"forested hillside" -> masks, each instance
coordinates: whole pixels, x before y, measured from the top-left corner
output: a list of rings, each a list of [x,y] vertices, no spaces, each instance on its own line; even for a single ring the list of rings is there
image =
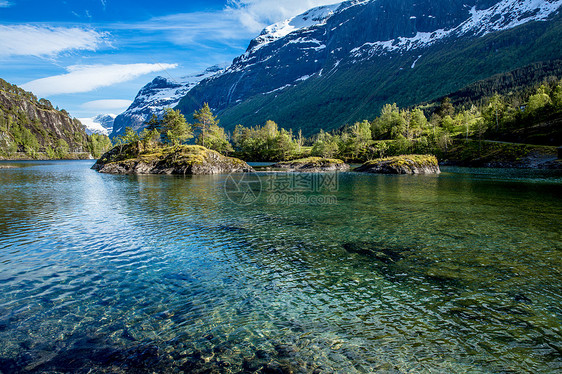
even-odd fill
[[[64,109],[60,110],[56,108],[47,99],[38,99],[35,95],[5,81],[0,78],[0,157],[6,159],[33,158],[47,159],[80,158],[98,157],[110,147],[111,143],[106,136],[96,134],[88,136],[83,125],[76,119],[71,117]]]
[[[562,15],[554,10],[559,2],[543,0],[518,2],[502,1],[463,3],[444,2],[374,1],[355,4],[344,3],[332,13],[322,7],[296,17],[314,25],[290,31],[283,37],[284,24],[271,26],[251,43],[246,53],[238,58],[224,73],[203,81],[189,92],[177,107],[187,116],[205,101],[213,108],[226,129],[232,131],[237,124],[257,125],[272,120],[310,136],[322,129],[329,131],[364,119],[373,120],[385,104],[390,102],[405,107],[446,96],[478,81],[519,69],[527,69],[529,81],[525,82],[518,77],[507,84],[536,83],[533,71],[559,70],[559,61],[562,57]],[[489,95],[497,90],[492,86]]]

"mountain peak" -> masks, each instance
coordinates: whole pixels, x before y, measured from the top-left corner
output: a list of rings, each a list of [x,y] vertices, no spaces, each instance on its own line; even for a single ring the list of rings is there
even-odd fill
[[[469,0],[457,1],[439,0],[356,0],[314,8],[297,16],[267,27],[249,45],[246,51],[224,70],[214,70],[195,77],[190,85],[180,82],[168,82],[168,88],[145,87],[126,113],[129,117],[128,125],[139,126],[152,114],[158,114],[167,106],[176,106],[186,114],[192,113],[205,101],[218,113],[225,127],[231,128],[238,123],[258,123],[271,118],[293,128],[310,127],[310,122],[321,122],[324,129],[331,129],[361,118],[368,118],[382,103],[395,101],[404,105],[412,105],[458,89],[475,80],[487,78],[482,72],[497,74],[529,63],[562,57],[556,46],[560,38],[555,26],[561,16],[555,16],[562,5],[562,0]],[[536,37],[523,31],[510,31],[516,28],[540,30],[552,28],[552,36],[539,42],[550,43],[551,47],[536,47]],[[443,76],[438,74],[449,69],[450,59],[442,58],[445,52],[464,56],[455,63],[466,70]],[[512,32],[499,44],[486,36]],[[401,80],[405,82],[417,80],[424,83],[413,89]],[[462,54],[481,43],[481,47],[468,56]],[[406,75],[414,69],[417,75],[408,79]],[[506,59],[500,63],[494,58],[495,54]],[[351,113],[344,113],[357,104],[358,108]],[[530,48],[539,50],[534,54],[527,53]],[[116,132],[124,130],[125,120]],[[501,49],[510,49],[503,56]],[[516,49],[518,58],[511,56]]]
[[[124,132],[125,127],[129,126],[136,130],[141,129],[146,121],[154,114],[158,116],[162,114],[166,108],[174,108],[183,97],[194,87],[203,80],[208,79],[223,72],[224,68],[218,65],[214,65],[201,72],[175,79],[158,76],[140,90],[135,99],[126,111],[115,118],[112,135],[118,134]]]
[[[259,36],[252,40],[246,53],[254,52],[259,49],[268,44],[284,37],[296,31],[318,26],[325,25],[329,18],[336,13],[351,7],[367,3],[376,0],[356,0],[352,1],[347,1],[331,5],[321,6],[313,8],[299,15],[271,25],[267,27],[261,32]]]

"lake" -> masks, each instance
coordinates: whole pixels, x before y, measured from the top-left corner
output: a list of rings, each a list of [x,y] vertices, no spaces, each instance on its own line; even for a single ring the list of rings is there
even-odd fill
[[[250,176],[133,176],[101,175],[89,169],[93,161],[1,163],[16,167],[0,170],[0,371],[4,373],[31,372],[206,372],[431,373],[553,373],[562,371],[562,173],[549,171],[445,168],[440,176],[390,176],[347,173],[314,175],[261,172]]]

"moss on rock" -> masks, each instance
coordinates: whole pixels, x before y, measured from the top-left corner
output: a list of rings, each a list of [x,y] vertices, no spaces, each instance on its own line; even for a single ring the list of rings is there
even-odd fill
[[[337,159],[330,159],[318,157],[310,157],[289,161],[280,162],[272,166],[274,168],[288,169],[294,171],[314,172],[331,171],[346,171],[350,169],[349,165],[345,164],[344,161]]]
[[[216,174],[238,172],[253,172],[253,168],[243,161],[238,159],[224,156],[215,151],[196,145],[188,145],[172,146],[143,150],[140,143],[132,143],[124,146],[118,146],[102,156],[92,168],[102,173],[126,174]]]
[[[371,173],[392,174],[439,174],[440,172],[437,158],[432,155],[402,155],[400,156],[396,156],[376,159],[368,161],[361,166],[355,169],[354,171]]]

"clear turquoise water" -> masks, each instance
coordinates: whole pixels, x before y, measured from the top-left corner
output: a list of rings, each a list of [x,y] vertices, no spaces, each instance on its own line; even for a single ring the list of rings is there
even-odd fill
[[[226,176],[124,176],[102,175],[90,170],[91,162],[7,163],[18,168],[0,169],[0,371],[4,373],[31,372],[259,372],[392,373],[553,373],[562,371],[562,175],[548,171],[445,169],[441,176],[389,176],[340,174],[338,192],[320,192],[338,198],[335,204],[281,204],[269,199],[273,192],[264,190],[256,203],[244,206],[233,203],[224,192]],[[304,191],[304,197],[320,194]],[[260,173],[262,181],[270,176]]]

